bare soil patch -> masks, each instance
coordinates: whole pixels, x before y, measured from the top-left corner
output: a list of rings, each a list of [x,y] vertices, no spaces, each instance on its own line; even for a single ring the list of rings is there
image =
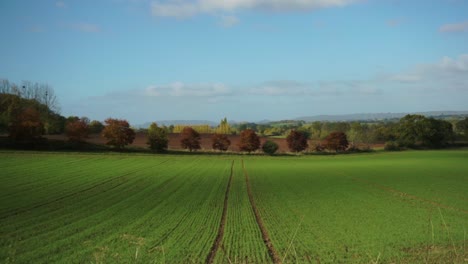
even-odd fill
[[[268,140],[270,140],[278,144],[279,147],[277,153],[285,153],[290,152],[285,138],[276,138],[260,137],[261,145]],[[180,134],[176,133],[172,133],[167,137],[169,138],[168,149],[171,150],[182,150],[180,142],[181,138]],[[147,141],[147,134],[140,132],[136,134],[135,140],[129,147],[148,148]],[[214,151],[212,147],[212,140],[213,134],[201,134],[201,151]],[[228,151],[236,152],[240,152],[238,145],[240,141],[240,135],[228,135],[229,140],[231,141],[231,145],[229,146]],[[86,142],[99,145],[106,145],[106,140],[99,134],[90,134]],[[61,135],[46,135],[45,137],[49,139],[58,140],[67,140],[67,137],[63,134]],[[309,148],[305,151],[313,151],[315,146],[321,142],[317,140],[308,140]],[[383,144],[374,144],[369,147],[374,148],[383,148]],[[364,148],[368,146],[362,145],[357,146]]]
[[[182,150],[180,142],[181,139],[180,134],[174,133],[170,133],[169,138],[168,149],[173,150]],[[148,148],[147,141],[147,137],[145,133],[137,133],[134,142],[129,146],[131,147]],[[201,134],[201,151],[212,151],[212,134]],[[267,138],[261,137],[261,144],[262,144],[269,139],[277,143],[279,146],[278,152],[289,152],[286,140],[281,138]],[[106,140],[99,134],[90,134],[86,142],[94,144],[102,145],[106,145]],[[240,151],[238,145],[240,141],[239,135],[228,135],[228,137],[231,142],[231,144],[228,151],[232,151],[236,152]],[[49,139],[58,140],[67,140],[67,136],[63,135],[46,135],[45,137]]]

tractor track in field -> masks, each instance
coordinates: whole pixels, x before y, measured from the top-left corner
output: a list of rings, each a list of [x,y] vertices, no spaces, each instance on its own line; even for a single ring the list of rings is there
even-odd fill
[[[81,190],[62,196],[50,201],[42,203],[29,207],[17,210],[13,210],[8,212],[4,215],[0,216],[0,220],[2,220],[21,214],[29,212],[35,209],[43,207],[69,198],[86,192],[97,188],[111,182],[122,179],[125,177],[135,173],[143,169],[138,169],[133,171],[132,171],[114,178],[109,179]],[[125,183],[127,181],[124,181],[113,187],[103,191],[105,192],[115,188]],[[151,167],[155,167],[164,163],[168,162],[170,160],[166,160],[159,163]]]
[[[215,257],[217,252],[221,245],[224,234],[224,231],[227,219],[228,199],[232,181],[233,176],[234,164],[234,159],[231,164],[231,167],[229,181],[226,189],[224,203],[222,215],[220,224],[216,238],[206,259],[206,263],[209,264],[213,263]]]
[[[281,260],[271,241],[270,237],[261,217],[258,209],[255,203],[252,190],[251,187],[248,174],[245,168],[244,162],[242,159],[242,167],[246,182],[247,189],[248,195],[253,212],[254,212],[255,218],[262,235],[263,241],[265,245],[266,246],[270,257],[275,264],[281,264]]]
[[[362,179],[351,177],[352,180],[358,182],[363,183],[373,188],[379,189],[389,193],[402,199],[407,199],[413,201],[417,201],[432,205],[433,206],[451,210],[463,213],[468,214],[468,211],[466,210],[455,207],[450,206],[443,204],[430,200],[419,197],[411,194],[394,189],[390,187]]]

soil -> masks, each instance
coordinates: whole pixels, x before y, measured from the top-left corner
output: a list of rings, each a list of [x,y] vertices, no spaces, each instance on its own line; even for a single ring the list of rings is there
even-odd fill
[[[268,140],[271,140],[278,144],[279,147],[277,153],[284,153],[289,152],[286,139],[284,138],[272,138],[260,137],[261,144]],[[169,150],[182,150],[180,143],[180,134],[176,133],[170,133],[169,136],[169,142],[168,146]],[[137,133],[133,143],[129,146],[131,147],[148,148],[147,141],[147,137],[145,133]],[[212,134],[201,134],[201,151],[212,151]],[[229,140],[231,141],[231,144],[227,151],[238,152],[239,150],[238,146],[240,139],[240,135],[228,135]],[[90,143],[96,144],[100,144],[104,145],[107,141],[99,134],[91,134],[86,141]],[[62,140],[67,140],[67,137],[64,135],[46,135],[45,137],[49,139]],[[316,140],[308,140],[309,150],[313,150],[314,146],[320,142]],[[378,148],[384,146],[381,144],[374,144],[370,147],[374,148]]]
[[[147,137],[145,133],[137,133],[133,143],[128,146],[133,147],[147,148]],[[212,151],[212,134],[201,134],[201,151]],[[168,148],[171,150],[181,150],[180,141],[180,134],[172,133],[169,136],[169,141]],[[261,137],[261,144],[262,144],[269,139],[277,143],[279,146],[278,152],[288,152],[288,149],[286,140],[281,138],[267,138]],[[228,135],[228,137],[231,142],[231,144],[228,151],[232,151],[236,152],[239,151],[238,142],[239,144],[240,139],[239,135]],[[106,140],[99,134],[91,134],[86,141],[90,143],[97,144],[105,144]],[[64,135],[46,135],[45,137],[49,139],[60,140],[67,140],[67,137]],[[313,146],[312,142],[308,142],[310,146]]]

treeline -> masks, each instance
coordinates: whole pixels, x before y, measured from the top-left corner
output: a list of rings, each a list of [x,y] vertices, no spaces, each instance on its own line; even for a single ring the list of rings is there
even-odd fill
[[[265,154],[272,155],[276,153],[279,148],[278,144],[271,140],[266,140],[261,144],[260,136],[253,129],[245,129],[240,132],[239,139],[237,146],[241,152],[255,152],[261,149]],[[147,131],[147,143],[150,149],[156,152],[163,152],[167,151],[168,145],[168,130],[164,127],[159,127],[156,123],[152,123]],[[348,149],[349,143],[345,134],[341,132],[333,132],[321,143],[315,147],[315,151],[322,152],[326,150],[337,152],[350,151],[355,151],[355,149]],[[201,149],[201,137],[200,133],[190,126],[185,126],[180,133],[180,144],[181,148],[189,150],[191,152]],[[286,139],[287,145],[290,151],[297,153],[308,150],[309,145],[306,133],[294,130],[291,130]],[[214,133],[211,138],[211,146],[214,151],[219,151],[223,152],[228,150],[231,144],[228,133]],[[102,135],[108,139],[107,144],[114,145],[113,138],[127,138],[130,145],[136,135],[133,133],[126,134],[123,131],[130,129],[127,122],[124,129],[115,130],[115,133],[111,135],[106,134],[110,128],[108,119]],[[223,119],[218,127],[220,128],[227,124],[227,120]]]
[[[420,115],[408,115],[400,119],[384,121],[323,122],[318,121],[309,123],[302,121],[282,121],[266,124],[245,123],[236,126],[241,129],[246,128],[252,129],[263,136],[270,137],[286,137],[292,129],[305,133],[310,140],[317,141],[323,141],[331,132],[341,132],[346,134],[351,145],[369,146],[372,144],[379,144],[387,142],[393,142],[403,147],[415,147],[419,146],[434,147],[440,147],[454,141],[468,139],[468,118],[454,118],[447,120],[438,119],[433,117],[427,117]]]
[[[189,125],[188,124],[184,125],[177,125],[161,126],[166,129],[168,133],[182,133],[185,127],[189,126],[199,133],[202,134],[213,134],[217,133],[224,134],[230,134],[234,135],[239,133],[240,130],[239,130],[234,127],[230,127],[232,126],[228,123],[227,118],[225,118],[221,120],[219,125],[215,127],[210,126],[209,124]],[[144,129],[138,129],[138,131],[143,132],[147,132],[147,129],[142,128]]]
[[[400,119],[386,121],[322,122],[318,121],[309,123],[302,121],[289,120],[274,122],[266,124],[247,123],[235,124],[230,126],[224,118],[219,126],[211,128],[207,125],[202,125],[192,126],[198,133],[219,133],[220,127],[224,127],[223,133],[228,134],[238,134],[249,128],[261,136],[266,137],[286,138],[293,131],[299,131],[305,134],[308,139],[317,142],[325,140],[327,136],[334,132],[340,132],[345,133],[352,147],[370,148],[371,145],[385,143],[391,148],[413,148],[417,147],[438,148],[443,147],[456,141],[468,140],[468,118],[460,119],[453,118],[448,120],[431,117],[427,117],[420,115],[408,115]],[[178,125],[173,131],[171,127],[167,127],[169,133],[179,133],[186,126]]]
[[[440,148],[445,147],[457,140],[466,140],[468,135],[468,117],[458,121],[454,125],[450,122],[420,115],[408,115],[397,121],[369,123],[353,122],[315,122],[311,123],[299,122],[282,125],[279,129],[284,130],[290,151],[297,152],[306,150],[323,151],[327,149],[331,151],[357,151],[370,149],[372,144],[385,143],[385,149],[394,150],[405,148]],[[167,150],[168,134],[178,131],[184,139],[180,147],[192,151],[200,148],[199,138],[201,133],[213,133],[213,150],[228,150],[230,143],[227,135],[239,134],[242,143],[244,134],[249,133],[249,137],[261,136],[268,137],[265,132],[272,128],[267,125],[259,125],[252,123],[230,126],[225,117],[216,128],[205,125],[193,126],[159,127],[155,122],[147,129],[141,129],[137,131],[148,135],[148,145],[155,150]],[[109,118],[105,126],[97,121],[90,122],[87,118],[76,119],[77,122],[68,122],[66,132],[69,138],[73,131],[72,127],[82,127],[87,126],[87,132],[81,134],[86,135],[91,132],[97,133],[109,126]],[[239,146],[239,149],[249,152],[258,150],[261,146],[253,140],[246,140],[248,146]],[[126,120],[121,120],[125,125],[126,129],[133,130]],[[314,142],[312,146],[308,146],[308,141]],[[274,149],[273,143],[269,142],[269,146]],[[306,142],[300,144],[296,142]]]
[[[241,143],[238,147],[242,151],[252,152],[261,149],[266,153],[274,153],[278,148],[275,142],[269,140],[262,145],[254,139],[260,136],[285,138],[291,152],[311,151],[350,151],[370,149],[372,144],[385,144],[385,149],[394,150],[405,148],[438,148],[445,147],[458,140],[468,140],[468,118],[444,120],[420,115],[408,115],[398,120],[373,122],[317,122],[307,123],[303,121],[289,120],[261,124],[251,123],[229,124],[226,118],[222,119],[217,127],[207,125],[185,126],[181,125],[173,126],[158,126],[155,122],[147,129],[135,129],[131,127],[128,121],[110,118],[102,122],[96,120],[92,121],[85,117],[64,117],[59,114],[59,105],[53,89],[49,85],[29,82],[24,82],[20,85],[3,80],[0,83],[0,134],[7,134],[13,141],[33,142],[42,138],[43,134],[66,134],[70,142],[85,142],[90,134],[100,134],[107,140],[107,144],[120,149],[133,142],[137,132],[147,134],[149,148],[158,151],[167,151],[169,133],[181,133],[181,147],[193,151],[200,148],[200,134],[212,134],[212,146],[214,150],[225,151],[229,149],[230,143],[228,135],[239,135]],[[308,141],[313,142],[310,147]]]
[[[59,134],[63,133],[66,119],[59,114],[59,105],[53,89],[49,85],[36,83],[24,82],[22,86],[11,83],[3,79],[0,83],[0,133],[9,133],[11,137],[19,139],[32,136],[33,137],[44,134]]]
[[[87,118],[74,116],[65,117],[60,114],[60,105],[53,89],[50,85],[42,83],[36,83],[28,81],[24,81],[20,84],[13,83],[6,80],[0,80],[0,134],[9,134],[10,138],[21,140],[21,139],[38,138],[43,135],[65,134],[68,125],[80,119],[89,126],[89,133],[101,133],[104,127],[102,122],[95,120],[91,121]]]

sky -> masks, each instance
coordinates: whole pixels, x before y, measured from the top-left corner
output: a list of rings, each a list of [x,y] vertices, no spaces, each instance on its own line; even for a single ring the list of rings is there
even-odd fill
[[[468,0],[191,0],[29,0],[1,0],[0,5],[0,78],[19,84],[25,80],[48,84],[53,87],[60,103],[62,116],[86,116],[91,119],[124,118],[135,124],[161,120],[205,120],[218,121],[223,118],[239,121],[280,120],[312,115],[335,114],[468,110]]]

